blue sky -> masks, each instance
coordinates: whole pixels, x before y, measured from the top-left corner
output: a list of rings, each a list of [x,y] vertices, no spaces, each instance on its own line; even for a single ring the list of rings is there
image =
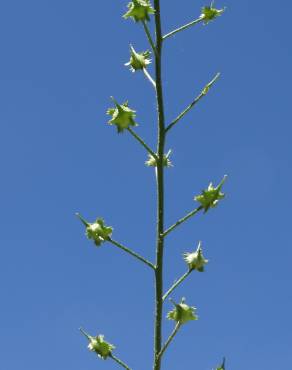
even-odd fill
[[[150,369],[152,360],[153,280],[151,271],[110,245],[97,249],[84,237],[84,230],[73,214],[78,211],[91,221],[101,215],[114,229],[113,237],[150,259],[154,258],[155,203],[154,172],[143,165],[147,154],[127,134],[117,135],[115,129],[107,125],[106,109],[111,105],[109,98],[113,94],[119,102],[128,99],[131,107],[137,109],[138,133],[154,146],[156,133],[155,101],[151,85],[140,74],[132,74],[123,65],[128,59],[129,42],[141,51],[148,47],[143,31],[135,22],[122,20],[127,1],[10,0],[1,2],[0,29],[1,47],[0,74],[1,236],[0,279],[1,300],[0,311],[0,368],[4,370],[99,369],[117,369],[116,364],[110,361],[103,362],[87,351],[85,339],[77,332],[80,325],[93,334],[101,333],[117,347],[116,353],[134,369],[143,370]],[[229,175],[225,188],[227,198],[212,212],[194,218],[168,236],[165,254],[165,289],[186,270],[180,255],[195,248],[200,239],[210,262],[204,274],[195,273],[172,295],[177,301],[183,296],[197,308],[200,319],[184,327],[165,356],[164,369],[190,369],[211,370],[226,356],[228,370],[289,369],[292,363],[291,344],[292,281],[291,274],[291,134],[291,2],[217,1],[216,7],[228,6],[225,15],[206,26],[199,25],[165,42],[163,65],[167,122],[175,117],[219,70],[223,75],[208,95],[169,135],[167,147],[173,149],[173,168],[169,169],[166,178],[166,222],[168,226],[196,206],[192,198],[211,182],[218,183],[225,173]],[[163,28],[166,32],[197,17],[204,2],[187,0],[180,2],[162,0]],[[173,324],[164,320],[164,337],[170,332]]]

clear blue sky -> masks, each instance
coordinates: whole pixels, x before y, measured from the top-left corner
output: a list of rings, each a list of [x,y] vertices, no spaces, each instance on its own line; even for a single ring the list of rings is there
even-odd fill
[[[151,271],[110,245],[97,249],[84,237],[84,230],[74,215],[77,210],[90,220],[101,215],[114,229],[113,237],[151,259],[154,255],[155,195],[153,170],[144,166],[145,152],[128,134],[118,136],[114,128],[107,125],[106,109],[111,105],[109,98],[112,94],[119,100],[129,99],[130,105],[137,110],[138,133],[154,146],[156,131],[153,90],[142,75],[130,73],[123,65],[128,59],[128,46],[131,42],[139,51],[148,47],[142,28],[122,18],[127,1],[70,0],[1,0],[0,28],[1,48],[0,71],[1,238],[0,279],[1,302],[0,307],[0,370],[118,369],[112,361],[103,362],[87,351],[85,339],[77,332],[80,325],[93,334],[101,333],[117,347],[116,353],[135,370],[150,370],[152,358],[153,281]],[[228,8],[224,15],[207,26],[199,25],[166,41],[164,52],[164,66],[166,117],[169,122],[198,94],[203,86],[220,70],[222,77],[210,93],[170,134],[167,149],[172,147],[174,168],[169,169],[166,179],[166,222],[168,226],[196,206],[192,198],[213,180],[216,184],[227,172],[226,199],[209,214],[195,217],[167,238],[165,281],[166,287],[186,270],[181,254],[194,248],[201,239],[210,262],[204,274],[195,273],[172,295],[177,301],[183,296],[198,309],[200,320],[184,327],[165,356],[164,369],[171,370],[191,369],[210,370],[226,356],[228,370],[290,369],[292,365],[291,214],[292,188],[291,161],[291,18],[292,6],[290,1],[218,1],[215,6]],[[179,2],[162,0],[163,28],[166,32],[197,17],[204,2],[187,0]],[[164,335],[168,334],[173,325],[165,320]]]

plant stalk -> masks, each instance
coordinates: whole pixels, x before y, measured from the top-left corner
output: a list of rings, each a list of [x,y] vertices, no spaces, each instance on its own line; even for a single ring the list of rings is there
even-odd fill
[[[157,154],[158,156],[156,176],[157,196],[157,226],[156,249],[155,291],[155,312],[154,345],[154,359],[153,370],[161,370],[161,356],[159,356],[162,345],[162,315],[163,303],[162,299],[163,293],[163,261],[164,239],[163,233],[164,229],[164,173],[163,158],[165,142],[165,129],[164,106],[163,99],[162,76],[161,70],[162,44],[162,37],[160,11],[160,0],[154,0],[155,16],[156,49],[155,58],[155,68],[156,90],[157,107],[158,117],[158,133]]]
[[[167,132],[183,118],[185,114],[186,114],[205,96],[206,96],[210,88],[217,80],[220,76],[220,73],[217,73],[213,79],[207,84],[201,92],[192,102],[185,110],[181,113],[166,127],[165,131]]]
[[[150,45],[151,45],[151,47],[155,56],[158,57],[157,49],[156,48],[152,39],[151,34],[147,25],[146,21],[142,20],[144,21],[142,21],[145,32]]]
[[[131,370],[124,362],[117,357],[111,353],[111,354],[108,356],[112,359],[122,367],[127,370]]]
[[[149,154],[151,154],[157,161],[157,155],[153,151],[145,142],[138,134],[129,127],[127,129],[130,134],[144,147]]]
[[[192,21],[189,23],[185,24],[185,25],[178,28],[174,30],[163,36],[163,40],[176,34],[177,33],[182,31],[196,24],[200,23],[204,19],[201,17],[197,19]]]
[[[156,84],[155,82],[149,73],[146,68],[143,68],[143,72],[146,77],[153,86],[156,91]]]
[[[169,289],[163,296],[163,302],[180,284],[191,274],[192,270],[190,268],[186,273],[181,276]]]
[[[150,267],[155,270],[155,266],[152,263],[142,256],[130,249],[116,241],[110,238],[109,237],[108,242],[109,242],[117,247],[122,250],[131,255],[137,259]]]
[[[204,208],[201,206],[200,206],[194,210],[190,212],[185,216],[177,221],[176,223],[171,226],[163,233],[164,237],[166,236],[177,227],[183,223],[196,214]]]
[[[178,332],[181,326],[181,324],[182,323],[178,322],[175,327],[173,331],[162,348],[158,356],[159,356],[160,359],[164,353]]]

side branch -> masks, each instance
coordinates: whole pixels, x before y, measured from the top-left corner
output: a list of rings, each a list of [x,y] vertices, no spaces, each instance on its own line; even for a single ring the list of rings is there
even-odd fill
[[[111,354],[108,356],[121,366],[125,369],[130,370],[131,370],[125,363],[111,353]]]
[[[156,154],[145,142],[142,138],[129,127],[127,129],[136,140],[144,147],[149,154],[155,158],[155,160],[158,160],[158,158]]]
[[[181,276],[170,288],[163,296],[162,300],[165,301],[165,300],[179,285],[191,274],[192,270],[190,268],[186,273]]]
[[[155,270],[155,268],[154,264],[153,264],[146,259],[130,249],[121,244],[110,238],[107,241],[111,243],[117,247],[121,249],[134,257],[150,267]]]
[[[172,127],[178,123],[180,119],[182,119],[186,113],[187,113],[204,97],[208,92],[210,88],[217,80],[220,76],[220,73],[217,73],[215,77],[207,84],[201,92],[193,101],[182,113],[178,115],[176,119],[175,119],[169,124],[165,130],[165,132],[169,131]]]
[[[158,359],[159,357],[160,359],[168,347],[169,345],[172,341],[179,330],[181,326],[181,324],[182,323],[178,322],[175,327],[173,331],[163,346],[161,350],[158,355]]]
[[[193,216],[203,209],[202,205],[201,207],[200,205],[199,207],[192,211],[182,218],[180,219],[174,224],[165,231],[163,233],[164,238],[167,235],[177,227],[181,224],[186,221]]]
[[[193,21],[172,31],[163,36],[163,40],[174,35],[179,32],[184,30],[192,26],[201,22],[205,18],[201,17]]]
[[[146,77],[150,82],[153,86],[156,91],[156,83],[153,79],[149,73],[146,68],[143,68],[143,72]]]
[[[151,36],[151,34],[146,22],[145,21],[144,19],[142,22],[147,38],[156,57],[158,56],[157,50],[155,45]]]

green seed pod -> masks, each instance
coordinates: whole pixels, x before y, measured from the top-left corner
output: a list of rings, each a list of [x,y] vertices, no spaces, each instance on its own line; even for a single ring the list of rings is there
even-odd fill
[[[104,242],[109,239],[112,234],[113,230],[113,228],[111,227],[107,227],[104,223],[103,219],[99,218],[93,223],[88,223],[81,215],[77,213],[77,216],[85,226],[86,228],[86,233],[85,233],[88,239],[92,239],[97,247],[98,246],[99,246]]]
[[[110,356],[113,349],[115,349],[115,346],[105,341],[103,335],[99,335],[95,337],[93,337],[89,335],[82,329],[80,329],[80,330],[89,341],[88,348],[91,351],[95,352],[100,358],[105,360],[106,359]]]
[[[139,53],[136,52],[132,45],[130,45],[130,61],[125,64],[125,66],[129,66],[131,71],[134,72],[138,70],[142,70],[148,66],[151,62],[151,59],[149,58],[150,54],[150,51],[147,51]]]
[[[208,24],[208,23],[216,18],[222,14],[225,10],[225,8],[221,9],[217,9],[213,7],[214,2],[212,2],[210,6],[208,6],[202,7],[202,12],[200,18],[203,20],[204,24]]]
[[[172,311],[168,312],[167,317],[168,319],[176,321],[178,323],[183,324],[189,321],[196,320],[198,320],[198,316],[195,314],[196,308],[187,305],[184,298],[182,298],[181,302],[178,304],[171,300],[175,307]]]
[[[208,188],[207,189],[202,191],[201,195],[195,196],[194,199],[200,203],[201,203],[201,207],[203,208],[205,213],[210,209],[208,208],[213,208],[218,204],[219,200],[223,199],[225,196],[225,194],[221,192],[221,189],[223,185],[226,180],[227,176],[225,175],[222,180],[217,187],[214,187],[212,183],[210,183]]]
[[[201,242],[199,242],[198,246],[196,251],[191,253],[186,253],[183,255],[184,257],[185,262],[187,263],[190,270],[196,270],[200,272],[202,272],[204,271],[204,267],[209,261],[203,257],[202,251]]]
[[[171,154],[172,151],[170,149],[165,155],[164,153],[163,160],[163,166],[166,167],[171,167],[173,166],[172,163],[169,158]],[[148,160],[146,161],[145,162],[146,165],[150,167],[157,167],[157,162],[155,158],[149,153],[148,154]]]
[[[110,108],[107,110],[107,114],[112,116],[112,119],[107,122],[111,125],[116,125],[118,133],[122,132],[130,126],[137,126],[137,123],[133,120],[136,116],[135,111],[129,108],[128,103],[129,102],[126,102],[122,104],[121,105],[114,100],[114,98],[112,98],[116,106],[115,108]]]
[[[144,21],[150,21],[150,17],[149,16],[150,14],[154,14],[155,12],[154,8],[151,5],[150,0],[132,0],[128,5],[128,11],[122,16],[126,19],[131,17],[135,22]]]

